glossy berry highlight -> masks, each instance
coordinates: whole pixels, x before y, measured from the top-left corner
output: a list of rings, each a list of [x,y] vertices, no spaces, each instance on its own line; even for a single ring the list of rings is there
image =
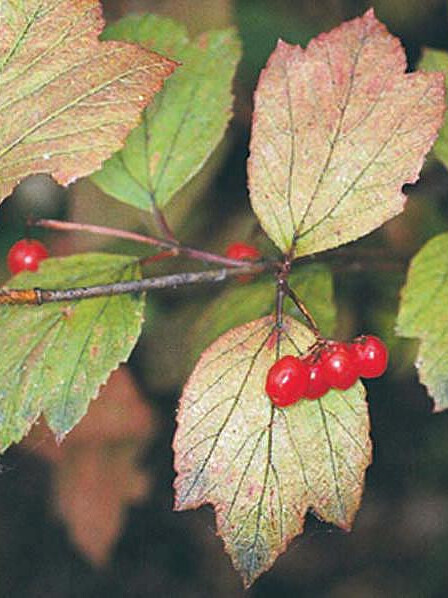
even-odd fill
[[[304,393],[304,398],[311,400],[319,399],[329,391],[330,387],[327,381],[324,370],[322,361],[319,356],[311,355],[303,359],[303,361],[307,367],[307,386]]]
[[[24,270],[35,271],[38,269],[40,262],[47,258],[49,255],[47,249],[40,241],[31,239],[22,239],[15,243],[10,249],[7,256],[7,265],[11,274],[17,274]]]
[[[374,378],[382,375],[386,371],[388,362],[388,351],[386,345],[378,337],[371,335],[366,335],[354,340],[351,346],[351,349],[355,357],[359,371],[359,375],[364,378]]]
[[[330,387],[342,390],[346,390],[355,384],[360,375],[358,361],[349,346],[344,343],[334,342],[321,353],[322,365],[325,378]]]
[[[303,397],[308,383],[308,372],[306,364],[297,357],[291,355],[287,355],[275,362],[268,372],[265,387],[266,393],[274,404],[279,407],[285,407],[294,403]]]

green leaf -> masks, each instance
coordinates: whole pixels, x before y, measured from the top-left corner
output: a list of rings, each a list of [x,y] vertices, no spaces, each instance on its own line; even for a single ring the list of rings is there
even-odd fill
[[[128,358],[139,336],[143,317],[144,297],[132,295],[117,296],[35,306],[1,306],[0,311],[0,343],[2,347],[2,360],[0,366],[0,449],[5,450],[12,442],[19,442],[42,412],[55,435],[61,440],[86,413],[90,400],[97,396],[100,385],[105,383],[111,371]],[[83,254],[65,258],[49,259],[41,263],[37,273],[22,273],[11,279],[10,286],[18,289],[38,287],[42,288],[61,289],[137,279],[141,276],[137,258],[102,254]]]
[[[403,185],[417,180],[425,156],[434,142],[444,113],[444,93],[443,76],[433,73],[406,73],[405,54],[398,40],[391,36],[370,10],[366,14],[314,39],[305,50],[280,41],[261,75],[255,96],[255,107],[248,172],[252,207],[266,232],[282,251],[296,257],[339,246],[368,233],[402,211],[406,198],[401,190]]]
[[[235,567],[241,572],[246,587],[272,565],[277,556],[285,550],[291,539],[302,532],[306,513],[311,508],[319,518],[350,530],[363,491],[364,473],[371,460],[371,445],[369,435],[369,420],[364,388],[359,382],[346,392],[332,390],[321,399],[314,401],[303,400],[283,410],[274,407],[264,392],[267,371],[276,359],[276,343],[272,342],[275,325],[273,317],[266,317],[227,332],[204,352],[183,391],[177,419],[178,425],[174,440],[176,478],[175,483],[175,509],[180,510],[196,508],[209,502],[215,506],[217,527]],[[306,351],[315,340],[307,327],[286,316],[279,355]]]
[[[168,55],[174,58],[179,58],[179,52],[189,43],[188,33],[184,25],[167,18],[156,15],[128,15],[121,19],[108,25],[101,34],[101,40],[123,40],[139,44],[147,48],[159,53]]]
[[[160,208],[165,207],[176,192],[184,186],[200,169],[223,136],[231,115],[232,98],[231,83],[240,54],[239,43],[234,29],[204,33],[191,43],[187,40],[184,28],[165,18],[153,16],[127,18],[107,29],[104,36],[142,43],[178,59],[181,63],[176,75],[171,79],[155,105],[145,112],[143,123],[131,133],[124,148],[113,162],[106,162],[103,170],[96,173],[92,179],[102,190],[120,200],[145,210],[151,210],[155,205]]]
[[[231,286],[219,295],[203,312],[201,316],[195,323],[191,333],[192,359],[196,359],[205,347],[218,338],[218,336],[231,328],[248,322],[254,318],[271,315],[275,312],[275,299],[276,283],[272,276],[268,276],[247,285],[237,283]],[[336,322],[336,309],[333,297],[333,289],[331,272],[324,265],[314,264],[295,269],[289,278],[289,284],[296,294],[310,309],[323,335],[327,337],[331,336]],[[302,315],[290,299],[285,299],[285,312],[299,319]]]
[[[139,47],[119,42],[100,42],[97,38],[103,26],[100,3],[96,0],[78,2],[46,0],[31,0],[24,2],[5,0],[0,6],[0,200],[9,195],[18,182],[31,174],[48,173],[64,186],[100,168],[101,163],[121,147],[129,131],[137,124],[141,110],[149,103],[176,66],[173,61]]]
[[[430,240],[413,259],[409,269],[406,283],[401,293],[401,299],[397,323],[397,333],[407,338],[418,338],[421,342],[418,353],[416,364],[420,380],[428,389],[429,394],[435,399],[434,411],[440,411],[448,408],[448,263],[446,258],[448,254],[448,232]]]
[[[448,71],[448,52],[441,50],[425,49],[422,58],[419,63],[419,68],[427,72],[442,72],[445,76],[445,87],[448,88],[448,83],[447,79]],[[436,142],[433,149],[436,157],[448,168],[448,113],[445,113],[445,119]]]

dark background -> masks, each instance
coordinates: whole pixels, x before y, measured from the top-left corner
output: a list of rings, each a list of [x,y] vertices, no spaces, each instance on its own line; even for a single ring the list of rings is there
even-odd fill
[[[382,380],[368,382],[374,453],[373,465],[368,469],[364,499],[350,535],[308,516],[306,530],[246,594],[251,598],[319,596],[331,598],[370,597],[432,597],[448,595],[448,414],[431,414],[432,402],[418,383],[412,361],[416,345],[393,339],[393,323],[407,260],[433,235],[448,229],[448,175],[441,165],[429,158],[419,184],[408,190],[410,199],[404,214],[356,245],[368,249],[384,248],[392,257],[389,264],[354,272],[335,266],[335,289],[340,312],[339,334],[368,331],[389,339],[392,355],[391,369]],[[238,597],[244,594],[240,580],[215,533],[213,510],[205,507],[196,512],[173,513],[171,441],[177,400],[188,369],[178,358],[182,340],[171,324],[174,320],[178,331],[190,326],[184,304],[201,305],[205,291],[181,291],[156,298],[145,336],[132,356],[131,367],[158,419],[157,431],[143,456],[143,466],[151,472],[154,482],[148,500],[128,511],[124,533],[117,543],[108,566],[102,569],[93,568],[70,542],[64,527],[52,514],[50,467],[35,454],[14,447],[3,456],[0,480],[0,597],[180,597]],[[257,0],[161,1],[149,2],[103,2],[106,18],[113,21],[131,10],[161,13],[186,20],[192,35],[208,27],[238,26],[244,45],[244,57],[237,76],[235,117],[225,142],[219,148],[207,172],[186,191],[178,209],[167,214],[181,239],[202,247],[222,248],[227,240],[249,231],[256,236],[256,224],[248,209],[245,171],[250,125],[251,97],[259,72],[279,37],[304,45],[313,36],[365,11],[372,3],[346,0]],[[103,222],[85,199],[93,190],[76,184],[68,192],[57,189],[45,178],[26,182],[0,209],[0,252],[4,257],[11,242],[23,235],[25,218],[30,213],[58,217],[83,215],[85,221]],[[448,48],[447,3],[443,0],[384,0],[373,3],[377,15],[403,43],[413,68],[423,46]],[[55,253],[77,250],[81,241],[72,238],[65,248],[56,237],[46,235]],[[111,217],[134,226],[136,216],[118,205]]]

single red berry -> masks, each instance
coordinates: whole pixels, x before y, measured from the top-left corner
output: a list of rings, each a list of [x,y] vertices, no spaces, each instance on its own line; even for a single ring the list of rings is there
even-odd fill
[[[346,390],[355,384],[359,376],[358,360],[351,349],[344,343],[334,342],[321,353],[322,365],[325,377],[329,386],[337,389]]]
[[[305,364],[308,365],[308,380],[307,387],[304,394],[304,398],[312,400],[320,398],[326,394],[330,388],[330,386],[326,378],[321,358],[311,355],[304,359]]]
[[[261,254],[256,247],[250,245],[243,242],[235,242],[227,247],[225,255],[230,259],[255,261],[261,257]],[[252,277],[249,275],[241,275],[237,276],[237,280],[242,283],[245,283],[251,280]]]
[[[257,248],[251,245],[247,244],[243,242],[235,242],[228,246],[225,253],[226,257],[231,259],[242,260],[256,260],[260,258],[261,254]]]
[[[37,240],[29,239],[22,239],[15,243],[10,249],[7,256],[7,262],[8,268],[12,274],[16,274],[24,270],[37,271],[40,262],[48,257],[49,255],[47,250],[43,244]]]
[[[267,375],[265,388],[267,393],[271,400],[276,406],[283,407],[293,404],[303,397],[308,381],[308,374],[307,367],[303,361],[292,355],[287,355],[275,362],[269,370]]]
[[[373,378],[383,375],[387,368],[388,358],[388,351],[386,345],[377,336],[367,335],[354,340],[351,346],[351,350],[356,356],[358,362],[359,376],[366,378]]]

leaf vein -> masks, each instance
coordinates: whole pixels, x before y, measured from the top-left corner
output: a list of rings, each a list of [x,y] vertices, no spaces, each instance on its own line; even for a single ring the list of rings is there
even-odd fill
[[[339,484],[334,456],[334,450],[330,433],[327,422],[326,417],[325,410],[324,412],[320,399],[318,403],[323,425],[324,432],[326,437],[330,460],[335,492],[338,503],[340,514],[345,521],[346,517],[344,504],[341,491]]]
[[[268,338],[266,336],[253,356],[252,354],[248,369],[242,380],[241,384],[233,402],[228,412],[218,430],[214,441],[207,455],[204,459],[192,483],[187,491],[184,495],[184,499],[187,499],[200,477],[203,473],[208,465],[219,440],[223,432],[231,418],[238,403],[255,364],[257,358],[261,352]]]

